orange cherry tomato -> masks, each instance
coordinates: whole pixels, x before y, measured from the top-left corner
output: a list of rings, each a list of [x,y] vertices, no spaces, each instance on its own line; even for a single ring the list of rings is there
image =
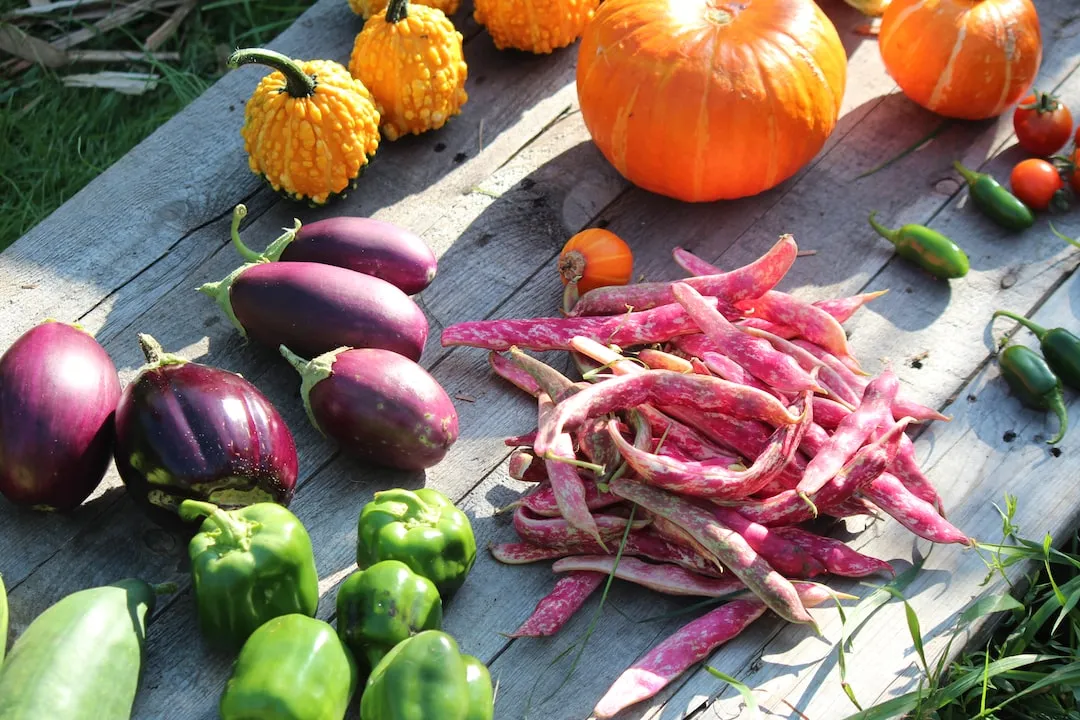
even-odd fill
[[[1034,210],[1046,211],[1060,197],[1058,193],[1064,186],[1060,173],[1050,162],[1036,157],[1019,162],[1012,170],[1010,181],[1014,194],[1026,205]]]
[[[632,277],[633,256],[629,246],[615,234],[605,229],[591,228],[578,233],[569,239],[558,257],[558,268],[564,286],[577,278],[578,293],[583,294],[598,287],[614,285],[626,285]]]
[[[1069,109],[1056,97],[1047,93],[1037,92],[1024,98],[1014,112],[1013,119],[1014,129],[1020,146],[1034,155],[1046,157],[1052,155],[1066,145],[1073,132],[1073,119]]]

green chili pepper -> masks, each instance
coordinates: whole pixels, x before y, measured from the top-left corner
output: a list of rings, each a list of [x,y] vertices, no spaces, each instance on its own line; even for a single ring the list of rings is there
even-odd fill
[[[961,174],[969,186],[972,199],[982,212],[1004,228],[1016,231],[1024,230],[1032,226],[1035,220],[1033,213],[1026,205],[991,176],[964,167],[959,161],[955,161],[954,166]]]
[[[1064,384],[1076,390],[1080,390],[1080,337],[1063,328],[1046,329],[1023,316],[1004,310],[998,310],[992,314],[992,318],[1003,316],[1015,320],[1030,330],[1039,341],[1042,353],[1047,363]]]
[[[970,266],[969,258],[963,250],[951,239],[932,229],[921,225],[907,224],[893,230],[884,227],[874,220],[877,212],[873,211],[869,218],[869,223],[878,234],[893,243],[898,255],[913,262],[935,277],[946,279],[963,277],[968,273]]]
[[[1002,374],[1013,393],[1025,405],[1034,409],[1051,409],[1057,414],[1060,425],[1058,434],[1047,442],[1054,445],[1061,440],[1067,430],[1068,418],[1064,403],[1061,380],[1055,375],[1047,363],[1038,353],[1023,345],[1011,345],[1002,352],[998,359]]]

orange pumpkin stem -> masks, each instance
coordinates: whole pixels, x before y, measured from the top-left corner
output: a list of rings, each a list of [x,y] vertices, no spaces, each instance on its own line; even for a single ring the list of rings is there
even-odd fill
[[[306,73],[296,61],[278,52],[257,48],[235,50],[228,60],[228,66],[234,69],[245,64],[261,64],[272,68],[282,73],[286,80],[286,90],[291,97],[296,98],[309,97],[314,94],[317,83],[315,77]]]
[[[565,283],[574,283],[578,281],[583,277],[586,267],[586,259],[583,253],[577,250],[572,250],[562,255],[559,259],[558,268],[559,272]]]
[[[407,18],[408,16],[408,0],[390,0],[386,12],[386,23],[395,24]]]

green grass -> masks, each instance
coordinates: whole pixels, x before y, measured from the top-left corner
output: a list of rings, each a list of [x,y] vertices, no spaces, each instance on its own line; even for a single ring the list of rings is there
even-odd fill
[[[0,250],[7,247],[204,91],[225,72],[222,59],[232,48],[266,43],[291,24],[311,2],[262,3],[252,0],[222,0],[201,5],[186,18],[177,33],[158,50],[180,52],[181,59],[151,68],[162,77],[156,89],[139,96],[129,96],[102,89],[64,88],[58,73],[35,67],[12,78],[0,78]],[[79,47],[118,50],[139,50],[139,43],[164,19],[157,15],[113,31]],[[150,70],[151,65],[87,64],[60,69],[63,74],[104,70]],[[0,0],[0,14],[26,5],[25,0]],[[62,23],[67,30],[79,27],[71,21]]]

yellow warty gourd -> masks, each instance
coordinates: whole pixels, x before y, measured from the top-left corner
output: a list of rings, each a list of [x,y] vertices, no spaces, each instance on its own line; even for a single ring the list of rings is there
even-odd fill
[[[408,133],[417,134],[442,127],[450,118],[460,113],[468,97],[464,87],[467,76],[467,67],[463,56],[462,37],[442,11],[403,0],[391,0],[388,8],[370,19],[356,38],[349,65],[351,74],[369,88],[382,110],[382,132],[391,142]]]
[[[362,16],[366,20],[386,9],[389,0],[349,0],[350,6],[355,13]],[[453,15],[458,9],[460,5],[460,0],[412,0],[414,4],[422,5],[439,9],[448,16]]]
[[[307,200],[317,205],[326,203],[331,197],[342,193],[352,185],[378,147],[380,111],[371,93],[339,63],[325,60],[297,61],[275,52],[261,49],[237,50],[228,60],[231,67],[254,62],[276,69],[261,80],[246,106],[242,134],[252,171],[264,177],[274,189],[298,200]]]
[[[490,33],[496,46],[500,50],[510,48],[541,54],[546,54],[571,44],[579,38],[598,7],[600,0],[475,0],[474,19]]]

